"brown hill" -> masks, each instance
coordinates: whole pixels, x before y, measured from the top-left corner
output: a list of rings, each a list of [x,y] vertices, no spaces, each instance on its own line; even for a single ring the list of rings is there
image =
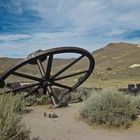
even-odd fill
[[[95,71],[94,72],[89,81],[91,82],[94,81],[95,85],[104,86],[127,86],[127,84],[132,83],[136,83],[140,82],[140,47],[138,46],[139,45],[120,42],[121,43],[111,43],[106,46],[105,47],[95,51],[91,54],[94,56],[96,63]]]
[[[97,69],[100,71],[100,70],[104,70],[109,67],[111,68],[126,67],[130,66],[134,64],[140,64],[140,47],[137,46],[139,45],[124,43],[120,42],[122,43],[111,43],[107,45],[107,46],[96,51],[92,53],[95,58],[96,62]]]
[[[131,82],[131,83],[135,83],[140,82],[140,47],[137,46],[139,45],[120,42],[121,43],[111,43],[106,46],[105,47],[95,51],[91,54],[94,56],[96,64],[95,69],[93,73],[86,84],[84,85],[89,86],[105,86],[112,85],[114,86],[122,84],[122,85],[126,85]],[[15,64],[19,59],[9,58],[0,58],[0,73],[1,73],[7,68],[11,65]],[[53,65],[53,72],[57,71],[62,67],[71,61],[73,60],[71,59],[55,59]],[[86,65],[86,60],[82,60],[84,61],[81,61],[71,69],[71,71],[85,69]],[[20,70],[20,71],[36,74],[38,73],[37,69],[33,67],[27,67],[27,66]]]
[[[17,58],[11,58],[3,57],[1,58],[0,59],[0,73],[4,72],[4,70],[5,70],[12,65],[13,65],[18,61],[20,60]]]

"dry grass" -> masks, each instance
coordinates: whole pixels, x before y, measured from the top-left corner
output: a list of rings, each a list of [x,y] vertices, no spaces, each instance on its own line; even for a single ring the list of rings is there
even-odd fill
[[[140,67],[134,68],[128,68],[133,64],[139,64],[140,62],[140,48],[138,48],[135,44],[121,43],[111,43],[105,47],[96,51],[92,53],[95,59],[96,63],[95,69],[94,71],[87,82],[82,85],[88,87],[94,87],[92,86],[99,87],[109,87],[107,86],[116,87],[125,87],[130,83],[139,83],[140,71]],[[65,66],[67,64],[73,60],[71,59],[55,59],[53,63],[53,66],[52,73],[54,73]],[[18,59],[4,58],[0,58],[0,64],[1,62],[0,69],[0,73],[4,71],[7,67],[16,63]],[[30,68],[29,65],[21,69],[20,71],[38,76],[41,76],[37,74],[39,73],[39,72],[36,66],[30,66]],[[87,60],[86,62],[85,58],[84,60],[82,60],[77,64],[72,67],[70,71],[73,72],[80,70],[85,69]],[[23,81],[26,79],[15,78],[15,80],[13,77],[9,78],[9,81]],[[69,79],[65,79],[64,81],[59,81],[68,84],[72,84]],[[44,63],[45,68],[46,67],[46,63]]]

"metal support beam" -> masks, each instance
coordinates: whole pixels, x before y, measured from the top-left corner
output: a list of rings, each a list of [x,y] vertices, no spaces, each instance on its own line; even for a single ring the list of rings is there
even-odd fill
[[[58,99],[54,94],[50,85],[49,87],[48,85],[47,90],[49,95],[54,105],[54,107],[58,107],[59,106],[59,102]]]

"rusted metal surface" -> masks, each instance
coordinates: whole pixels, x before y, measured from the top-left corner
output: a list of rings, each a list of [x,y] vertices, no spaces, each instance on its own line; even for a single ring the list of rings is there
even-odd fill
[[[56,100],[54,96],[53,98],[52,86],[53,86],[64,89],[63,91],[64,93],[62,94],[66,94],[69,93],[74,90],[79,86],[89,77],[93,70],[95,65],[95,62],[93,57],[89,52],[84,49],[75,47],[59,47],[61,48],[57,48],[46,50],[39,50],[28,55],[29,56],[16,64],[17,65],[12,66],[3,73],[0,77],[0,88],[4,88],[6,79],[11,75],[12,75],[24,78],[31,80],[35,81],[34,82],[20,87],[16,87],[11,89],[11,91],[7,91],[7,93],[13,91],[11,92],[16,92],[24,90],[31,89],[29,93],[26,96],[26,97],[33,94],[35,92],[41,88],[43,89],[43,94],[46,94],[47,91],[50,96],[53,101],[54,99],[53,103],[56,104],[58,103],[57,98]],[[72,53],[77,54],[80,56],[65,66],[60,70],[54,74],[52,76],[51,73],[53,60],[56,54],[63,54],[66,53]],[[62,74],[75,64],[77,63],[84,58],[88,59],[88,67],[83,70],[73,73],[61,76],[61,74]],[[41,75],[41,77],[32,76],[32,75],[19,72],[17,72],[17,70],[26,65],[28,64],[33,65],[37,65]],[[71,78],[71,77],[80,75],[81,74],[83,75],[72,85],[66,85],[59,82],[59,80],[62,80],[67,78]],[[47,66],[46,70],[43,66],[43,63],[41,63],[45,61],[47,61]]]

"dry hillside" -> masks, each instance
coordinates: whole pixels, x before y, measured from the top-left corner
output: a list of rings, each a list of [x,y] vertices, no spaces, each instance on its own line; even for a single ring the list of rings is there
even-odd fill
[[[140,82],[140,49],[139,45],[120,42],[121,43],[111,43],[106,46],[105,47],[95,51],[91,54],[94,56],[96,64],[95,69],[93,73],[86,84],[84,84],[90,86],[95,85],[99,85],[103,86],[107,84],[107,85],[117,80],[117,83],[113,83],[116,84],[125,83],[127,84],[131,82]],[[19,59],[9,58],[0,58],[0,73],[1,73],[7,68],[12,65],[16,63]],[[73,60],[71,59],[58,59],[56,57],[53,63],[53,72],[57,71],[62,67],[71,61]],[[72,67],[71,71],[80,70],[85,69],[86,65],[86,60],[81,60],[78,64],[73,67]],[[23,68],[22,67],[21,71],[27,73],[25,72],[36,74],[38,73],[38,70],[33,66],[29,67],[27,66]]]
[[[138,45],[131,44],[125,43],[111,43],[107,45],[107,46],[92,53],[95,58],[96,62],[97,69],[100,71],[102,70],[106,70],[107,67],[113,68],[124,67],[128,67],[134,64],[140,64],[140,47],[138,47]]]

